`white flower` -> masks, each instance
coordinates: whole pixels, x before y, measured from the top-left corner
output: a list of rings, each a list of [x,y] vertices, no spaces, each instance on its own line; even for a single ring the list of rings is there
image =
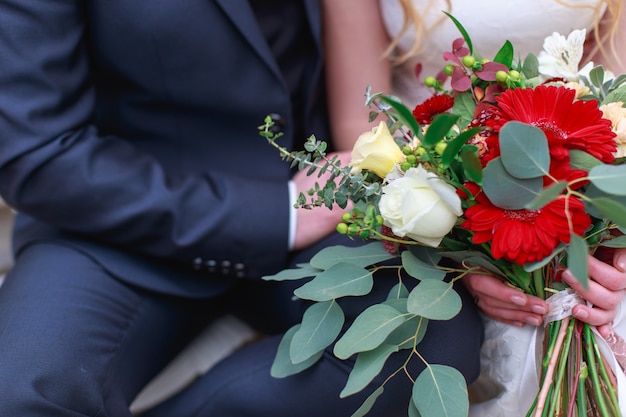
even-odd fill
[[[583,49],[586,33],[586,29],[572,31],[567,38],[555,32],[551,35],[545,38],[543,45],[544,50],[538,55],[539,65],[539,72],[545,79],[554,78],[562,78],[568,81],[579,81],[581,73],[588,74],[593,65],[590,61],[583,69],[579,69],[579,65],[583,55]]]
[[[426,171],[421,165],[416,168],[410,168],[403,177],[393,180],[383,187],[379,208],[385,225],[391,228],[394,234],[400,237],[406,236],[421,243],[435,247],[439,245],[443,237],[449,233],[462,213],[461,202],[454,188],[439,178],[436,174]]]

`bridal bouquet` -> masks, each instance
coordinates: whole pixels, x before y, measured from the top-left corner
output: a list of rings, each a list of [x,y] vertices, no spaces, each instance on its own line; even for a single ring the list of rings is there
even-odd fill
[[[452,284],[468,273],[491,274],[525,292],[548,299],[553,304],[545,335],[540,386],[530,415],[620,416],[616,390],[616,372],[598,348],[598,334],[589,326],[571,317],[571,306],[582,301],[558,277],[568,267],[583,285],[588,285],[587,254],[626,246],[626,156],[626,76],[614,76],[600,66],[579,67],[585,31],[574,31],[566,38],[557,33],[546,39],[544,52],[517,61],[512,43],[506,41],[496,56],[488,59],[474,51],[471,39],[459,22],[451,16],[462,36],[445,52],[442,74],[425,79],[434,96],[410,110],[394,97],[367,92],[367,105],[372,108],[371,119],[382,118],[378,126],[357,138],[348,167],[327,156],[325,143],[310,137],[303,152],[291,152],[279,146],[269,117],[260,132],[294,165],[311,173],[330,173],[331,179],[299,198],[299,207],[353,205],[336,229],[352,238],[373,241],[355,248],[335,247],[322,250],[307,264],[265,278],[270,280],[307,279],[294,295],[312,302],[300,323],[285,333],[271,372],[277,377],[286,377],[314,364],[329,345],[340,360],[357,356],[341,397],[361,391],[380,373],[389,355],[408,348],[411,360],[423,360],[426,368],[418,375],[410,375],[405,365],[387,378],[408,376],[415,387],[408,403],[409,417],[467,416],[469,404],[465,380],[459,372],[447,366],[425,363],[418,349],[429,320],[447,320],[459,313],[462,303]],[[336,300],[342,297],[358,297],[370,293],[377,268],[397,257],[396,267],[419,282],[407,287],[401,278],[384,302],[368,306],[340,337],[345,317]],[[384,389],[383,383],[352,416],[364,416]]]

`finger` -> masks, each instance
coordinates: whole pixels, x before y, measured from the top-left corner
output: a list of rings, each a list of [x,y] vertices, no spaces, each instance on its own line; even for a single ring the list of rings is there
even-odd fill
[[[625,290],[612,290],[596,280],[595,276],[587,282],[587,288],[584,288],[580,282],[574,277],[570,270],[565,270],[562,276],[563,280],[587,301],[595,306],[605,310],[614,310],[622,300],[626,292]],[[597,274],[597,268],[593,270]]]
[[[517,309],[499,308],[495,308],[483,302],[479,299],[478,305],[482,312],[489,317],[498,321],[519,325],[521,323],[537,326],[541,325],[543,321],[543,316],[522,310]]]
[[[614,291],[626,289],[626,273],[624,270],[620,270],[618,266],[616,266],[622,262],[622,252],[615,252],[614,259],[614,266],[601,261],[593,256],[589,256],[588,265],[589,274],[591,278],[603,286]]]
[[[572,310],[572,315],[576,318],[589,324],[597,327],[611,325],[616,316],[616,309],[606,310],[598,308],[593,308],[589,306],[581,305],[576,305]]]

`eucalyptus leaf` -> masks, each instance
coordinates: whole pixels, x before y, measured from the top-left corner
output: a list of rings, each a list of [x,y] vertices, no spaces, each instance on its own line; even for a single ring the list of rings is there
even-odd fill
[[[414,403],[412,399],[413,398],[411,398],[408,409],[408,417],[422,417]]]
[[[384,391],[384,387],[380,386],[371,394],[368,397],[358,409],[350,417],[364,417],[371,409],[380,395],[382,395]],[[332,415],[328,417],[333,417]]]
[[[446,136],[450,130],[456,123],[460,119],[458,115],[447,113],[442,113],[435,116],[426,133],[421,144],[427,147],[431,147],[442,141]]]
[[[544,132],[540,129],[534,126],[519,122],[514,121],[510,121],[503,126],[499,133],[499,139],[501,154],[501,160],[508,173],[515,178],[526,179],[540,177],[548,174],[550,163],[550,156],[547,138]]]
[[[288,330],[284,335],[279,344],[275,358],[271,368],[271,376],[277,378],[282,378],[296,374],[308,368],[317,362],[322,357],[324,352],[322,351],[313,356],[307,360],[294,365],[290,359],[290,345],[293,336],[300,326],[299,323]]]
[[[567,187],[567,182],[557,182],[544,189],[538,196],[525,207],[526,209],[534,211],[534,210],[538,210],[547,204],[555,200]]]
[[[405,285],[401,283],[397,283],[389,292],[387,298],[387,300],[398,299],[405,299],[408,297],[409,291]]]
[[[422,415],[427,416],[467,417],[469,410],[469,402],[467,388],[467,384],[462,374],[457,370],[449,366],[434,364],[426,367],[420,374],[413,385],[412,398],[417,408]]]
[[[569,151],[570,160],[570,164],[573,169],[579,169],[588,172],[594,167],[603,163],[601,161],[588,153],[577,149],[574,149]]]
[[[322,351],[335,341],[339,334],[345,321],[345,316],[340,306],[334,300],[319,303],[315,303],[308,307],[303,316],[302,321],[300,326],[293,336],[290,346],[290,358],[292,363],[297,364],[306,360]]]
[[[594,217],[599,219],[604,216],[602,212],[597,208],[593,206],[593,200],[596,200],[600,198],[604,198],[613,201],[613,203],[617,203],[626,208],[626,196],[613,196],[606,193],[597,188],[593,183],[587,185],[585,193],[586,199],[585,198],[586,209],[587,213]]]
[[[410,293],[407,302],[407,308],[409,312],[434,320],[449,320],[458,314],[461,309],[462,303],[460,296],[454,289],[452,284],[435,280],[426,280],[420,282]]]
[[[539,62],[537,56],[533,54],[528,54],[524,60],[522,68],[522,71],[526,79],[530,79],[539,76],[538,66],[539,68]]]
[[[346,296],[359,296],[368,294],[373,289],[373,272],[359,266],[348,263],[338,263],[318,275],[310,281],[295,290],[294,294],[300,298],[319,302],[326,301]]]
[[[584,239],[578,235],[572,234],[570,243],[567,251],[568,255],[567,260],[567,265],[574,276],[581,284],[586,289],[588,289],[588,282],[589,278],[588,273],[588,247]]]
[[[601,245],[602,246],[613,248],[625,248],[626,246],[626,236],[618,236],[602,242]]]
[[[305,264],[297,268],[283,270],[276,274],[264,276],[262,279],[265,280],[283,281],[290,280],[296,280],[308,277],[314,276],[323,271],[308,264]]]
[[[445,271],[440,269],[435,265],[427,263],[421,260],[410,251],[402,251],[402,264],[406,272],[411,276],[420,280],[427,279],[443,280],[446,275]]]
[[[349,247],[340,245],[327,247],[323,249],[313,256],[310,262],[313,267],[325,270],[339,263],[350,263],[355,265],[364,267],[394,258],[397,255],[393,255],[386,251],[380,242],[373,242],[355,247]]]
[[[371,350],[383,343],[390,333],[406,321],[406,316],[388,305],[377,304],[369,307],[360,314],[340,339],[335,343],[334,350],[335,356],[341,359],[346,359],[356,353]]]
[[[622,196],[626,196],[626,187],[624,183],[626,182],[626,165],[608,165],[604,164],[593,167],[589,172],[588,178],[598,189],[612,195]]]
[[[626,207],[619,202],[609,198],[604,197],[594,198],[588,201],[611,221],[615,223],[621,227],[626,227]]]
[[[415,315],[409,319],[391,333],[385,341],[385,343],[397,345],[401,349],[411,349],[419,344],[425,335],[428,327],[429,320],[418,315]]]
[[[504,167],[500,158],[496,158],[489,162],[483,172],[483,190],[491,202],[500,208],[513,210],[522,209],[539,195],[543,188],[543,181],[541,177],[526,179],[520,179],[512,177]]]
[[[462,265],[467,268],[476,267],[480,267],[498,276],[505,278],[505,274],[493,263],[493,259],[485,254],[477,251],[453,251],[451,252],[439,252],[442,256],[452,260]]]
[[[349,375],[346,385],[340,394],[340,398],[344,398],[360,391],[366,387],[381,371],[388,357],[399,350],[397,345],[382,344],[373,350],[359,353],[352,369]]]
[[[551,254],[540,261],[527,263],[523,267],[524,270],[528,272],[532,272],[541,268],[549,263],[553,258],[567,249],[564,244],[560,244],[555,248]]]

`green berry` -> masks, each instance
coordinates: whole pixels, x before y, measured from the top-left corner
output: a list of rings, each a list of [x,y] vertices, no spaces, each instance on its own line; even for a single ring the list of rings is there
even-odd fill
[[[344,235],[348,232],[348,225],[345,223],[339,223],[336,227],[336,231],[341,234]]]
[[[462,60],[463,65],[469,68],[474,67],[472,66],[476,63],[476,59],[471,55],[467,55],[463,57]]]
[[[405,161],[406,162],[401,163],[400,167],[403,172],[405,172],[409,170],[412,166],[410,163]]]
[[[431,76],[427,76],[424,80],[424,85],[427,87],[434,87],[437,85],[437,81],[435,77]]]
[[[348,222],[352,221],[353,216],[352,215],[350,212],[344,212],[342,215],[342,221],[344,222]]]
[[[512,79],[517,81],[518,80],[521,78],[521,74],[516,70],[513,70],[509,71],[509,77],[513,78]]]
[[[500,70],[496,72],[496,77],[497,81],[501,82],[505,82],[508,79],[509,75],[506,71]]]
[[[449,64],[444,67],[444,72],[447,76],[451,76],[454,70],[455,66],[456,65],[450,64]]]

